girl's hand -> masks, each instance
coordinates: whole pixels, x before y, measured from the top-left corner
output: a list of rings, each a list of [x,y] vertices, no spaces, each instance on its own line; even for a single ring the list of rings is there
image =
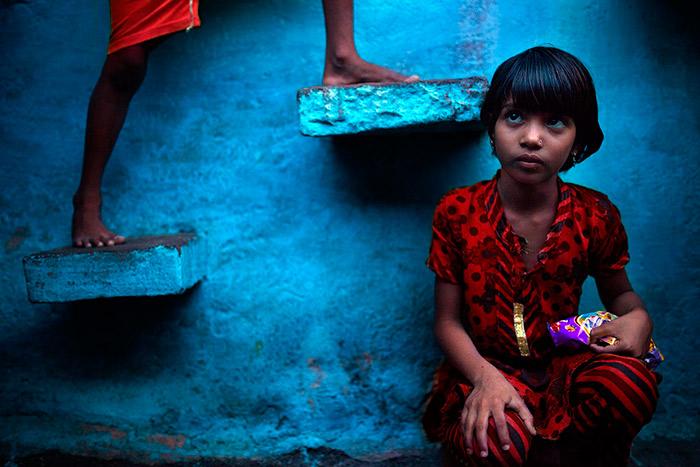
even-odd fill
[[[642,357],[648,352],[652,328],[652,322],[645,310],[641,308],[637,308],[613,320],[605,323],[591,330],[590,339],[590,348],[596,352],[605,353],[612,353],[624,355],[629,355],[638,358]],[[614,344],[606,345],[600,342],[600,339],[611,336],[617,339]]]
[[[511,384],[493,367],[485,368],[481,378],[475,382],[473,390],[466,399],[461,416],[461,423],[467,447],[467,451],[470,455],[475,435],[480,457],[488,457],[487,433],[489,418],[493,417],[502,449],[509,450],[511,442],[505,416],[505,408],[513,409],[522,419],[532,435],[537,435],[533,422],[533,417],[523,400]]]

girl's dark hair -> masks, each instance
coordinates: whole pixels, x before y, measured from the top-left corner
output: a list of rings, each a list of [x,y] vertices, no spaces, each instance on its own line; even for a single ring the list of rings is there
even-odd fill
[[[579,149],[576,160],[570,155],[561,170],[566,170],[596,152],[601,146],[604,136],[598,122],[598,110],[595,89],[590,74],[584,65],[574,56],[558,48],[541,46],[529,49],[505,61],[496,69],[482,105],[480,117],[482,122],[488,129],[489,135],[493,137],[495,124],[505,103],[510,100],[515,107],[528,111],[543,111],[572,117],[576,126],[576,136],[574,147]]]

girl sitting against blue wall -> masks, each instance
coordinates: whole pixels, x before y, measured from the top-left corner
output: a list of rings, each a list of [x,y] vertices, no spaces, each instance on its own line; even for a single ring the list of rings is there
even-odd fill
[[[480,114],[501,167],[492,179],[449,191],[439,202],[433,218],[433,236],[427,264],[435,272],[435,336],[447,357],[437,371],[422,423],[430,440],[441,442],[452,457],[472,465],[524,465],[533,442],[559,450],[562,465],[625,465],[633,438],[652,417],[658,397],[658,375],[648,369],[640,358],[648,349],[652,323],[640,297],[633,291],[624,268],[629,260],[627,237],[618,210],[603,193],[562,181],[557,175],[597,152],[602,142],[595,90],[589,72],[575,56],[553,47],[534,47],[507,60],[497,68]],[[545,324],[576,315],[585,278],[592,275],[604,306],[619,318],[593,330],[589,348],[575,354],[556,351]],[[613,345],[604,346],[600,339],[611,335],[618,339]],[[577,443],[586,448],[576,453]]]

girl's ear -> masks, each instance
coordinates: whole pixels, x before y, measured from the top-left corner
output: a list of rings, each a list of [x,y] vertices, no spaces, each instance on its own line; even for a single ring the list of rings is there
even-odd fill
[[[571,161],[574,165],[580,162],[581,162],[581,158],[585,149],[586,146],[582,144],[578,144],[573,146],[571,153]]]
[[[491,130],[492,131],[488,131],[488,134],[489,140],[492,146],[494,146],[495,138],[495,131]]]

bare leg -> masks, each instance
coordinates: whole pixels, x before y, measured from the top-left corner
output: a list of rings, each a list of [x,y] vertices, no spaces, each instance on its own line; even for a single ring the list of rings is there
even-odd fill
[[[74,246],[83,247],[104,246],[125,243],[125,238],[110,231],[101,221],[101,183],[103,173],[126,117],[130,101],[138,90],[145,77],[149,52],[161,41],[157,39],[149,42],[128,47],[108,55],[99,78],[91,96],[88,111],[82,172],[79,186],[73,198],[72,240]]]
[[[360,57],[356,49],[354,39],[354,21],[353,0],[323,0],[326,35],[326,46],[325,63],[323,77],[323,85],[329,86],[336,85],[343,85],[367,82],[413,82],[419,79],[417,75],[407,76],[403,75],[386,68],[367,62]]]

